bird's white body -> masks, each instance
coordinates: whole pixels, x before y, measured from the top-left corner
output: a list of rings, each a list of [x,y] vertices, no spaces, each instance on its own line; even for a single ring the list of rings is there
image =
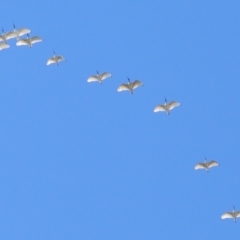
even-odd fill
[[[137,80],[133,81],[134,82],[130,82],[129,78],[128,81],[128,83],[126,84],[122,84],[118,87],[117,91],[119,92],[124,91],[130,91],[133,95],[133,90],[139,87],[144,85],[141,81]]]
[[[0,43],[0,50],[6,49],[10,47],[11,46],[4,42],[2,43]]]
[[[233,211],[232,212],[228,212],[224,213],[221,217],[221,219],[224,219],[233,218],[236,223],[238,217],[239,219],[240,216],[240,211],[235,211],[235,207],[233,207]]]
[[[57,64],[58,66],[59,62],[64,61],[65,61],[64,57],[60,55],[56,56],[54,51],[54,56],[48,59],[46,65],[55,64]]]
[[[112,76],[111,74],[107,72],[103,72],[102,74],[99,74],[97,70],[97,75],[93,75],[88,78],[87,81],[88,82],[95,82],[97,81],[102,84],[102,81],[106,79],[107,78],[111,77]]]
[[[220,164],[216,161],[212,160],[208,162],[207,162],[205,157],[205,162],[201,162],[199,163],[195,166],[195,170],[201,169],[205,169],[206,171],[210,170],[208,169],[216,166],[219,166]]]
[[[165,98],[165,103],[163,104],[157,105],[154,109],[154,111],[155,113],[161,111],[167,111],[165,112],[169,115],[171,110],[175,108],[176,107],[180,106],[180,103],[175,101],[173,101],[169,103],[168,104],[166,99]]]
[[[32,47],[32,44],[37,43],[43,41],[43,39],[37,36],[35,36],[31,38],[30,39],[29,35],[27,39],[21,39],[17,41],[16,45],[19,46],[23,46],[28,45],[26,46]]]
[[[8,33],[13,37],[11,38],[17,38],[15,39],[19,40],[19,37],[25,35],[25,34],[29,34],[31,31],[30,29],[26,28],[17,29],[16,30],[15,25],[14,26],[13,24],[14,28],[13,32]]]

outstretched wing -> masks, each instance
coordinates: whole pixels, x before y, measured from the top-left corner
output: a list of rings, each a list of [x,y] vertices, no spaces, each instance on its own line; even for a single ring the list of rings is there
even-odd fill
[[[15,36],[17,35],[13,32],[9,32],[5,34],[6,41],[7,40],[17,37]]]
[[[32,44],[43,41],[43,39],[37,36],[35,36],[31,38],[31,42]]]
[[[101,76],[99,76],[101,80],[103,80],[107,78],[112,76],[110,73],[106,72],[103,73],[99,75]]]
[[[195,166],[195,170],[201,169],[205,169],[205,165],[203,163],[199,163]]]
[[[0,43],[0,50],[6,49],[10,47],[11,46],[5,43]]]
[[[87,80],[87,82],[92,82],[99,81],[98,76],[94,75],[90,76]]]
[[[50,65],[51,64],[56,63],[56,62],[55,58],[49,58],[46,64],[46,65]]]
[[[32,31],[31,30],[26,28],[22,28],[18,30],[18,36],[22,36],[26,34],[28,34]]]
[[[240,211],[236,212],[236,217],[239,218],[240,216]]]
[[[130,90],[128,84],[123,84],[119,86],[117,90],[119,92],[127,90]]]
[[[159,105],[154,108],[154,112],[165,111],[166,111],[165,106],[163,105]]]
[[[169,103],[169,110],[171,110],[176,107],[180,106],[180,103],[175,101],[171,101],[173,102]]]
[[[61,61],[65,61],[64,57],[60,55],[58,56],[56,56],[56,59],[59,63]]]
[[[221,219],[233,218],[233,217],[232,213],[228,212],[224,213],[221,217]]]
[[[213,160],[209,162],[208,166],[209,168],[221,165],[219,163]]]
[[[0,42],[4,41],[5,43],[5,37],[2,35],[0,35]]]
[[[26,40],[27,39],[21,39],[17,41],[16,44],[18,46],[30,45],[29,44]]]
[[[137,88],[137,87],[145,85],[141,82],[142,81],[136,80],[131,84],[133,85],[133,89]]]

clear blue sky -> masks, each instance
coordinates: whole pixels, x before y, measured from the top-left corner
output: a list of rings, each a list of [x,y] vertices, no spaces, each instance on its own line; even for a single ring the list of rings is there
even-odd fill
[[[236,225],[232,220],[220,220],[221,213],[232,210],[233,203],[240,210],[239,172],[240,108],[239,92],[240,86],[240,1],[230,1],[139,1],[30,1],[2,0],[0,4],[1,24],[5,31],[10,31],[14,22],[17,28],[27,27],[32,30],[31,36],[38,35],[45,39],[31,48],[15,46],[15,40],[9,40],[10,48],[0,52],[1,75],[0,92],[0,240],[79,240],[133,239],[142,240],[168,239],[211,240],[238,239],[240,232],[239,221]],[[127,81],[127,77],[140,80],[146,84],[135,91],[133,95],[128,92],[117,93],[116,88]],[[153,113],[154,106],[164,102],[165,96],[169,101],[174,100],[181,102],[181,106],[173,110],[169,116],[165,113]],[[222,165],[207,172],[194,170],[194,165],[205,158],[217,160]],[[112,77],[102,84],[85,82],[97,70],[112,72]],[[58,66],[46,66],[46,60],[51,57],[53,49],[68,60]]]

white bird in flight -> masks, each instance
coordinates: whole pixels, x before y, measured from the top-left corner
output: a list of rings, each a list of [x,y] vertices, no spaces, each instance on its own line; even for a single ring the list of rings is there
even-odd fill
[[[203,162],[197,164],[195,167],[195,170],[201,169],[205,169],[208,173],[209,169],[209,168],[221,165],[216,161],[212,160],[208,162],[207,162],[205,157],[205,162],[201,163]]]
[[[0,36],[0,42],[2,42],[2,41],[7,44],[7,40],[12,39],[10,38],[14,38],[14,36],[12,36],[11,32],[5,33],[4,34],[4,30],[2,27],[2,34]]]
[[[16,29],[15,24],[13,24],[14,30],[8,34],[12,37],[10,38],[16,38],[17,40],[21,39],[18,37],[25,35],[25,34],[29,34],[31,31],[30,29],[26,28]]]
[[[56,56],[55,54],[55,50],[54,52],[53,50],[54,56],[48,59],[46,65],[49,65],[54,63],[58,65],[59,65],[59,62],[64,61],[65,61],[64,57],[60,55]]]
[[[30,39],[29,34],[27,34],[27,39],[22,39],[18,40],[16,44],[17,46],[21,46],[28,45],[30,47],[32,47],[32,44],[37,43],[43,41],[43,39],[37,36],[35,36],[31,38]]]
[[[2,43],[0,43],[0,50],[6,49],[10,47],[11,46],[4,42]]]
[[[221,217],[221,219],[233,218],[235,222],[238,220],[236,219],[240,217],[240,211],[235,211],[235,207],[233,205],[233,209],[232,212],[228,212],[224,213]]]
[[[166,111],[169,116],[170,114],[170,110],[174,109],[176,107],[180,106],[180,103],[175,101],[173,101],[169,103],[167,103],[166,97],[165,99],[165,103],[163,104],[158,105],[154,108],[154,112],[165,111]]]
[[[103,83],[101,82],[107,78],[111,77],[112,76],[111,74],[107,72],[102,72],[104,73],[100,74],[99,73],[97,70],[97,75],[93,75],[88,78],[87,81],[88,82],[93,82],[97,81],[101,84]]]
[[[127,90],[131,92],[133,95],[133,90],[139,87],[144,85],[141,81],[137,80],[136,80],[132,82],[131,83],[129,77],[128,79],[128,83],[126,84],[122,84],[118,87],[117,91],[119,92]]]

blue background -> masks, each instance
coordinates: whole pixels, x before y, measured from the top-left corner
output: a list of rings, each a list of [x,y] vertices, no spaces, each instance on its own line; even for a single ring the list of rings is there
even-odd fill
[[[233,204],[240,210],[239,169],[240,103],[239,99],[240,77],[239,59],[240,1],[139,1],[92,1],[16,1],[2,0],[0,4],[1,24],[5,31],[11,31],[13,22],[17,28],[27,27],[32,30],[31,36],[37,35],[44,39],[43,43],[38,43],[31,48],[15,46],[16,39],[9,40],[10,48],[0,52],[1,75],[0,88],[0,239],[6,240],[79,239],[177,239],[219,239],[237,239],[240,233],[239,225],[230,220],[221,220],[220,216],[226,211],[231,211]],[[127,77],[141,80],[145,85],[135,91],[133,95],[128,92],[117,93],[116,88],[127,81]],[[165,113],[153,113],[154,106],[164,102],[165,96],[169,101],[174,100],[181,102],[181,106],[173,110],[169,116]],[[194,165],[205,159],[216,159],[222,165],[207,172],[194,170]],[[109,71],[113,76],[102,84],[85,82],[95,72]],[[53,55],[53,49],[68,60],[57,66],[46,66],[47,59]]]

